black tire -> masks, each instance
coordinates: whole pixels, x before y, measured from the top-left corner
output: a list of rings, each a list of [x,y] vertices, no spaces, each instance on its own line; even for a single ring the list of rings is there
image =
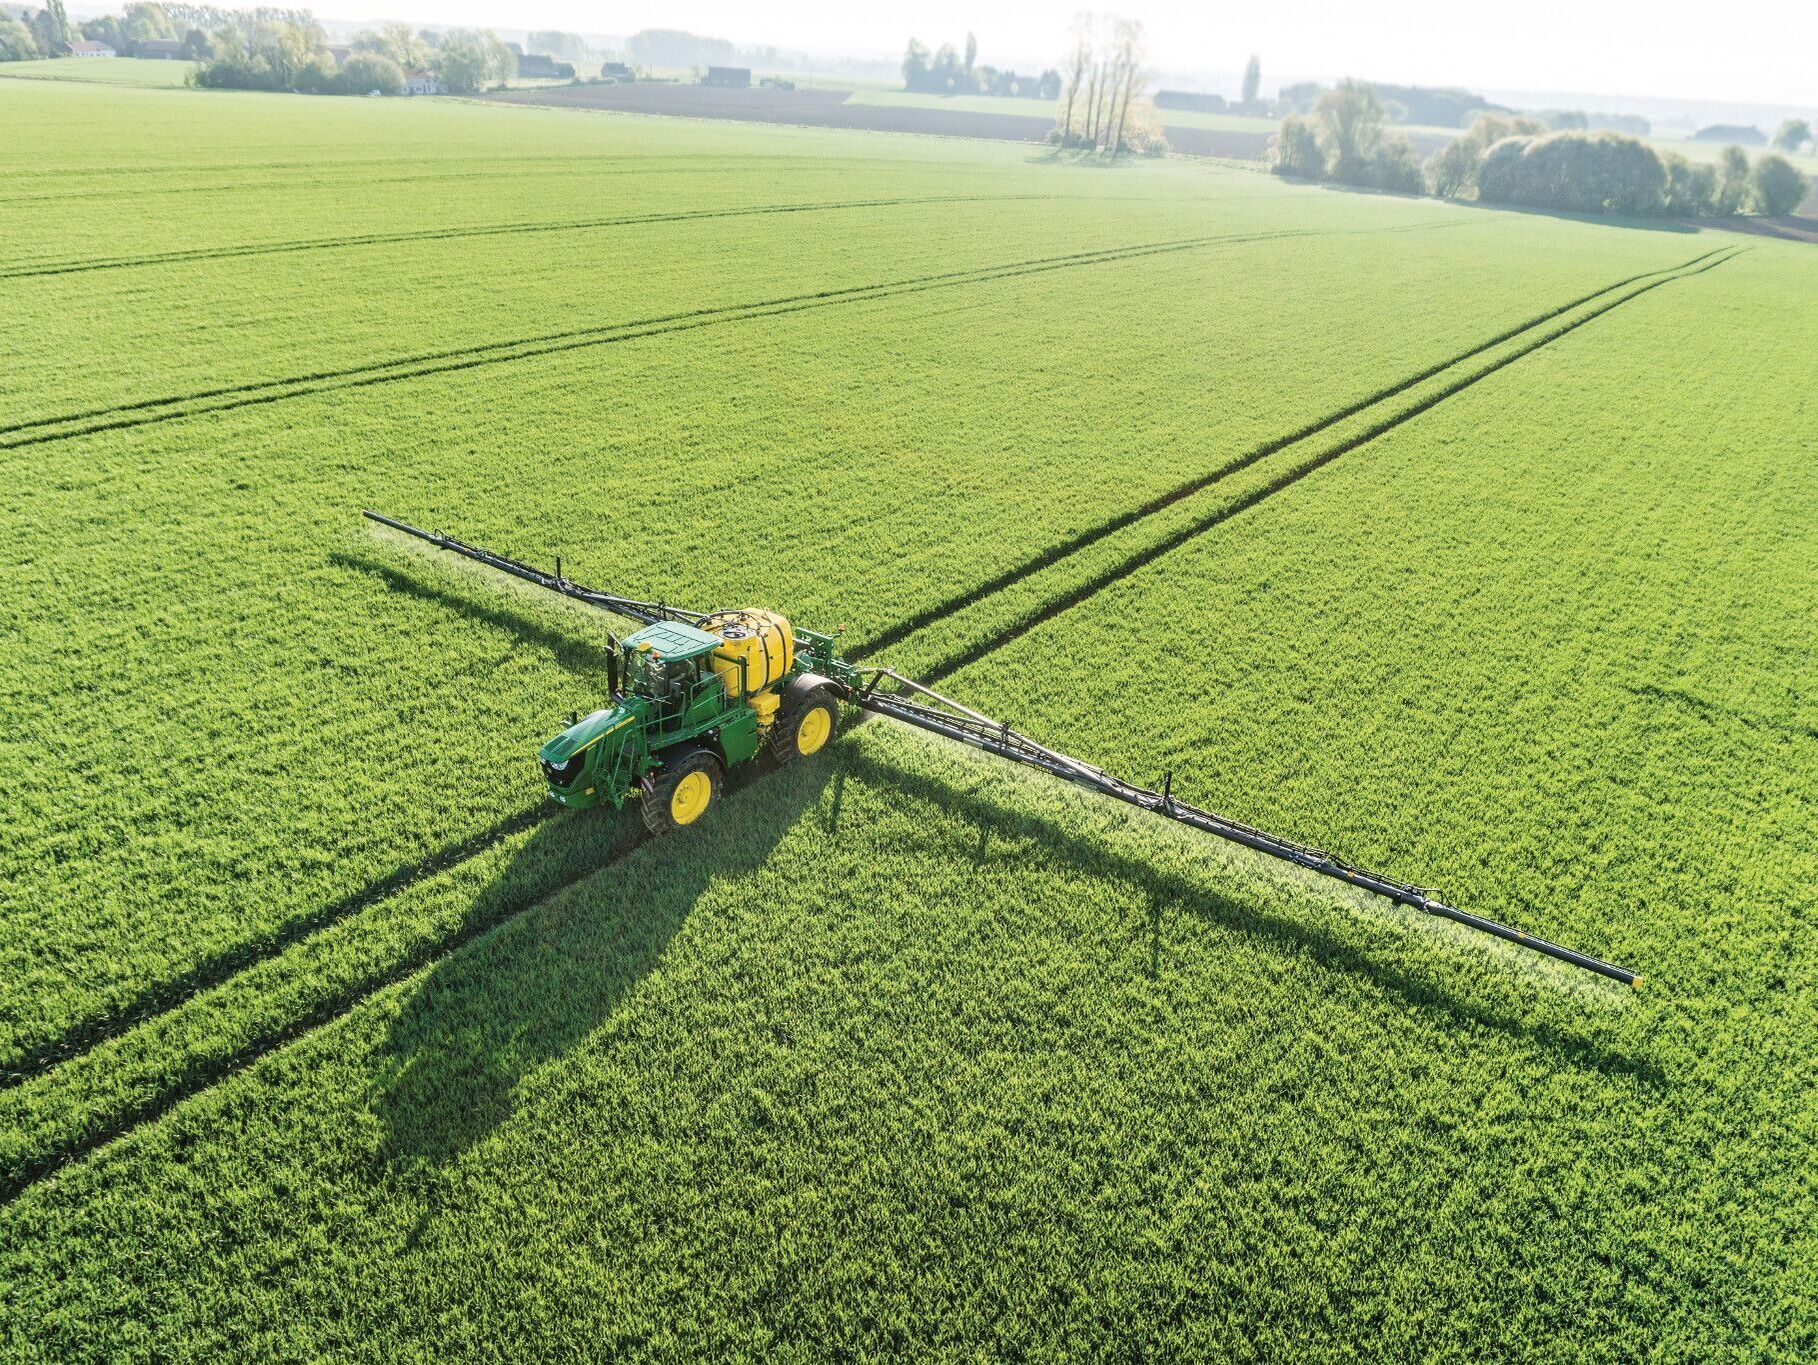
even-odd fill
[[[829,688],[817,687],[797,697],[786,699],[768,736],[768,750],[777,763],[788,763],[799,757],[807,757],[825,748],[838,732],[838,698]]]
[[[708,750],[696,747],[676,752],[659,770],[652,774],[640,804],[642,817],[648,830],[657,835],[674,832],[703,818],[719,800],[723,786],[723,771],[718,757]]]

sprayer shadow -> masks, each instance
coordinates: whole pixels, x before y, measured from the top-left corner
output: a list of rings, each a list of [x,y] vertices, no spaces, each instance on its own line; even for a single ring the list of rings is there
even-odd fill
[[[1261,939],[1303,949],[1325,968],[1366,978],[1416,1008],[1464,1031],[1490,1030],[1540,1048],[1567,1064],[1609,1076],[1622,1076],[1663,1087],[1668,1079],[1653,1058],[1635,1056],[1606,1040],[1573,1034],[1450,988],[1446,974],[1459,971],[1456,960],[1435,960],[1430,971],[1404,967],[1374,955],[1344,934],[1302,918],[1272,912],[1260,901],[1229,896],[1137,858],[1117,853],[1100,840],[1074,832],[1043,816],[1012,810],[983,795],[915,771],[878,761],[852,745],[845,745],[835,777],[834,821],[839,808],[839,785],[851,777],[883,785],[965,817],[979,826],[978,860],[986,856],[991,832],[1037,841],[1050,864],[1111,878],[1141,889],[1148,906],[1147,932],[1152,974],[1162,971],[1161,919],[1165,910],[1202,916]]]
[[[1161,907],[1207,916],[1245,933],[1306,950],[1331,970],[1359,974],[1451,1027],[1492,1030],[1544,1049],[1566,1064],[1664,1086],[1658,1064],[1597,1038],[1573,1035],[1453,988],[1446,978],[1456,961],[1436,962],[1430,972],[1389,962],[1332,928],[1217,893],[1037,815],[1019,811],[924,773],[880,762],[848,735],[820,759],[776,770],[763,761],[733,770],[724,803],[701,826],[661,841],[648,841],[635,812],[594,812],[552,820],[539,827],[486,892],[470,921],[487,927],[453,945],[417,979],[379,1049],[376,1109],[385,1129],[384,1159],[395,1168],[441,1167],[454,1160],[511,1116],[520,1082],[532,1071],[573,1049],[608,1020],[656,966],[710,882],[755,871],[807,810],[826,796],[825,833],[839,838],[845,783],[860,780],[960,815],[977,826],[981,859],[995,830],[1035,839],[1051,863],[1114,877],[1143,891],[1150,911],[1146,929],[1154,971],[1161,968]],[[509,608],[482,605],[356,555],[335,556],[344,567],[380,575],[395,589],[428,598],[547,648],[577,669],[594,663],[596,651]]]
[[[854,781],[962,816],[980,830],[976,857],[987,857],[993,836],[1038,841],[1045,858],[1057,866],[1112,878],[1142,891],[1155,970],[1161,970],[1161,917],[1172,912],[1205,916],[1238,931],[1305,952],[1332,971],[1358,975],[1463,1036],[1492,1032],[1544,1051],[1561,1064],[1660,1087],[1667,1081],[1657,1064],[1607,1040],[1576,1035],[1446,986],[1456,960],[1436,960],[1430,972],[1386,961],[1344,930],[1273,912],[1257,900],[1227,896],[1032,813],[1011,810],[988,796],[873,757],[850,735],[822,761],[768,771],[756,764],[705,825],[656,842],[623,831],[636,815],[594,821],[619,840],[490,934],[441,960],[416,982],[378,1050],[377,1112],[385,1128],[384,1160],[397,1171],[444,1168],[511,1117],[524,1077],[579,1046],[611,1017],[657,966],[710,883],[754,873],[812,807],[828,837],[848,837],[841,816],[846,784]],[[562,820],[527,843],[518,861],[574,857],[590,837],[585,820]]]
[[[580,676],[603,675],[604,665],[601,643],[546,626],[525,613],[475,599],[413,576],[375,557],[335,550],[325,557],[334,566],[378,578],[389,591],[452,610],[478,623],[496,628],[520,641],[545,649],[564,667]]]
[[[444,955],[413,983],[376,1053],[375,1111],[385,1128],[384,1159],[393,1168],[445,1167],[511,1117],[521,1080],[547,1062],[570,1052],[608,1020],[656,967],[710,882],[751,872],[760,866],[820,793],[828,776],[823,763],[800,762],[780,769],[763,759],[729,773],[724,799],[700,825],[660,839],[647,837],[635,810],[580,812],[538,830],[494,884],[530,886],[537,894],[459,952]]]

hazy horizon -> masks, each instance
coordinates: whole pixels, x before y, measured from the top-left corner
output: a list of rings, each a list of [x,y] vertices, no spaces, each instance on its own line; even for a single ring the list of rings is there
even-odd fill
[[[1818,10],[1802,0],[1759,0],[1722,25],[1684,3],[1635,4],[1635,0],[1536,0],[1515,17],[1490,17],[1435,0],[1400,0],[1388,7],[1363,9],[1322,0],[1292,0],[1217,17],[1202,9],[1134,1],[1113,10],[1145,22],[1152,67],[1169,72],[1235,73],[1253,51],[1262,58],[1265,90],[1291,79],[1331,79],[1347,73],[1395,83],[1460,85],[1476,89],[1602,93],[1612,96],[1818,107],[1813,54],[1818,48]],[[325,19],[357,22],[399,17],[415,23],[629,34],[645,28],[680,28],[745,44],[888,60],[914,36],[931,47],[977,34],[981,61],[1021,67],[1059,64],[1076,7],[1011,0],[860,7],[813,2],[760,9],[716,0],[634,3],[605,10],[575,0],[528,0],[508,7],[497,0],[333,0],[316,12]]]

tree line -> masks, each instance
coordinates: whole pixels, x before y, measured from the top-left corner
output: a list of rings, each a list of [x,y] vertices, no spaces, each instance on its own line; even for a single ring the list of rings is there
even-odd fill
[[[16,15],[0,9],[0,62],[64,56],[74,42],[100,42],[129,57],[145,43],[156,41],[180,43],[180,55],[197,61],[206,58],[210,49],[200,7],[151,3],[129,3],[121,15],[103,15],[81,21],[71,20],[62,0],[48,0],[42,9],[25,8]]]
[[[1795,154],[1809,146],[1818,152],[1818,142],[1811,123],[1804,118],[1788,118],[1781,123],[1772,140],[1772,145],[1782,151]]]
[[[977,63],[978,44],[975,35],[967,33],[962,56],[951,44],[943,44],[933,53],[918,40],[911,38],[901,67],[906,91],[944,95],[977,94],[1003,97],[1036,97],[1054,100],[1060,93],[1062,82],[1059,72],[1049,68],[1036,77],[1020,74],[1014,70]]]
[[[130,3],[122,13],[73,22],[62,0],[48,0],[43,9],[25,11],[20,19],[0,12],[0,60],[20,60],[65,54],[74,41],[99,41],[130,57],[146,41],[178,41],[180,55],[199,63],[189,76],[195,86],[352,95],[403,94],[408,71],[427,70],[451,93],[473,93],[515,75],[516,55],[489,30],[415,30],[398,22],[356,34],[343,64],[330,49],[325,32],[308,10],[270,7],[234,11],[200,3]],[[532,36],[559,40],[563,49],[581,41],[574,35],[550,33]]]
[[[1161,156],[1169,150],[1153,107],[1138,98],[1148,82],[1143,25],[1140,21],[1085,12],[1075,21],[1073,45],[1063,75],[1056,123],[1049,140],[1060,147],[1099,152],[1114,157],[1126,151]]]
[[[1507,112],[1476,93],[1458,88],[1396,85],[1373,81],[1372,86],[1387,111],[1390,121],[1438,127],[1464,127],[1478,112]],[[1318,82],[1302,82],[1280,88],[1275,107],[1282,116],[1314,113],[1319,102],[1332,91]]]
[[[1389,129],[1389,112],[1376,87],[1368,82],[1348,79],[1321,93],[1309,114],[1293,114],[1282,121],[1276,138],[1274,162],[1277,173],[1295,178],[1323,180],[1406,193],[1422,193],[1426,184],[1419,153],[1405,134]]]
[[[1811,188],[1805,176],[1781,155],[1765,154],[1752,163],[1741,147],[1726,147],[1716,164],[1696,163],[1675,152],[1661,152],[1635,137],[1611,130],[1553,129],[1540,119],[1480,113],[1468,131],[1439,151],[1424,167],[1409,139],[1388,129],[1388,110],[1374,85],[1349,79],[1321,96],[1310,113],[1284,119],[1274,144],[1274,168],[1282,175],[1404,192],[1585,213],[1633,216],[1728,216],[1745,212],[1777,217],[1797,210]]]
[[[1221,94],[1176,90],[1162,91],[1157,97],[1157,105],[1213,112],[1232,112],[1281,118],[1297,114],[1310,118],[1331,87],[1310,80],[1282,86],[1273,98],[1262,98],[1260,58],[1253,54],[1246,64],[1239,98],[1229,101]],[[1392,123],[1464,129],[1480,114],[1513,115],[1515,111],[1462,88],[1398,85],[1371,81]],[[1549,109],[1537,115],[1551,130],[1613,130],[1645,138],[1653,131],[1649,120],[1643,116],[1576,109]]]
[[[578,61],[588,58],[593,50],[583,35],[557,30],[539,31],[531,31],[526,35],[525,46],[527,51],[547,54],[552,57]]]
[[[698,66],[731,64],[736,58],[736,46],[729,40],[677,30],[649,29],[632,34],[626,43],[627,58],[637,65],[649,67],[689,68]]]
[[[491,30],[413,30],[406,24],[394,23],[355,34],[344,64],[330,51],[323,28],[306,11],[285,19],[250,18],[223,26],[213,37],[214,57],[190,74],[193,83],[201,87],[351,95],[404,93],[408,71],[428,70],[449,93],[471,94],[510,78],[516,72],[516,57]]]
[[[1646,117],[1596,111],[1548,109],[1536,116],[1552,131],[1591,131],[1608,130],[1646,138],[1652,131],[1652,124]],[[1486,112],[1506,114],[1512,112],[1504,109],[1493,109]]]

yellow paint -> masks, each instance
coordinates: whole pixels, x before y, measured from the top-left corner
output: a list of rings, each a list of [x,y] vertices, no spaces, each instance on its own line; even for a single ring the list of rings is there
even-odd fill
[[[677,825],[690,825],[705,812],[712,799],[712,783],[710,777],[704,772],[698,770],[687,774],[678,781],[672,791],[670,807],[671,817]]]
[[[832,718],[830,710],[825,705],[817,705],[803,715],[797,729],[796,746],[799,754],[806,756],[816,753],[827,743],[832,731]]]
[[[711,656],[711,666],[721,678],[729,698],[755,702],[756,695],[770,689],[788,675],[793,663],[793,634],[789,622],[777,613],[756,607],[711,613],[701,624],[702,629],[721,638],[722,646]]]
[[[781,700],[779,693],[772,691],[755,695],[747,699],[750,705],[757,714],[761,730],[768,730],[773,723]]]

